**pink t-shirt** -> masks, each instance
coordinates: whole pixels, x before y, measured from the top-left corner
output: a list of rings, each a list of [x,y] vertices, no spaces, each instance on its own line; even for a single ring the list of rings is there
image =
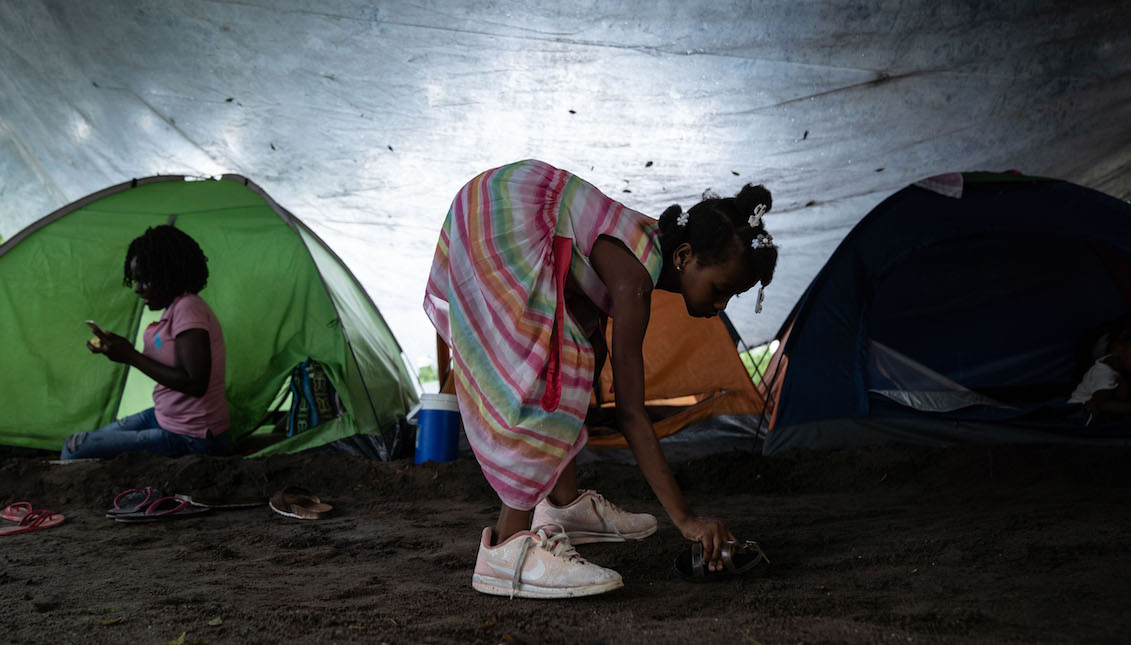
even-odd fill
[[[155,413],[158,424],[168,431],[196,438],[205,438],[209,432],[214,437],[228,430],[230,423],[229,410],[225,394],[226,352],[221,327],[217,318],[206,302],[197,295],[186,293],[176,298],[164,311],[159,321],[149,325],[143,334],[144,344],[143,354],[161,363],[172,366],[179,366],[175,348],[177,335],[189,329],[202,329],[208,332],[211,352],[211,367],[209,383],[205,394],[198,398],[157,384],[153,393]]]

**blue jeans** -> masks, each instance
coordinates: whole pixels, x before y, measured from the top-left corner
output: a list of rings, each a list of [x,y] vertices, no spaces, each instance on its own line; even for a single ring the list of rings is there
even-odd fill
[[[110,458],[126,452],[145,452],[168,457],[178,457],[189,454],[227,455],[230,448],[230,436],[226,431],[214,437],[210,435],[206,438],[195,438],[168,431],[158,425],[153,407],[144,411],[118,420],[97,430],[73,434],[65,442],[60,456],[62,460],[89,458]]]

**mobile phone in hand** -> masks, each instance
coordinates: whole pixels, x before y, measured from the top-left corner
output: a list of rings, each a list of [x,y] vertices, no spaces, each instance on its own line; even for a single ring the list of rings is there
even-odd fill
[[[96,335],[88,342],[96,348],[100,350],[102,343],[98,334],[102,332],[101,328],[92,320],[86,320],[85,322]]]

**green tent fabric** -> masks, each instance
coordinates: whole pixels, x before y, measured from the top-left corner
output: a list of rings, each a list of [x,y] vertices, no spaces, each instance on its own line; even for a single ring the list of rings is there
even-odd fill
[[[69,434],[100,427],[119,417],[151,406],[152,382],[136,371],[89,353],[83,343],[90,335],[83,321],[91,318],[106,330],[140,339],[140,330],[155,317],[122,282],[124,255],[130,241],[150,226],[171,223],[195,238],[208,258],[210,281],[200,295],[210,304],[222,324],[227,348],[226,386],[235,438],[253,432],[297,364],[310,357],[321,363],[347,409],[344,415],[274,445],[258,454],[299,451],[358,433],[379,435],[417,402],[417,394],[396,341],[374,304],[340,260],[315,234],[250,181],[234,174],[198,182],[178,176],[151,177],[114,186],[60,209],[0,244],[0,334],[5,346],[0,382],[4,405],[0,420],[0,444],[57,450]]]

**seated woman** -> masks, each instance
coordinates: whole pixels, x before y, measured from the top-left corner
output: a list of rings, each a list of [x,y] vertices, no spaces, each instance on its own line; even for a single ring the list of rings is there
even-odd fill
[[[1070,397],[1069,403],[1082,403],[1089,414],[1088,424],[1115,421],[1131,421],[1131,351],[1131,324],[1124,323],[1111,333],[1107,355],[1100,357],[1084,376],[1082,381]]]
[[[225,345],[220,324],[208,304],[197,295],[204,287],[208,277],[207,260],[197,243],[187,234],[169,225],[151,228],[130,243],[124,262],[124,286],[131,287],[150,310],[164,310],[160,320],[144,330],[144,351],[139,353],[129,339],[103,330],[90,322],[95,338],[86,343],[90,352],[105,355],[109,360],[133,366],[157,382],[153,392],[154,407],[119,420],[97,430],[73,434],[65,442],[60,459],[109,458],[125,452],[140,451],[172,457],[188,454],[226,454],[229,449],[229,411],[225,393]]]

